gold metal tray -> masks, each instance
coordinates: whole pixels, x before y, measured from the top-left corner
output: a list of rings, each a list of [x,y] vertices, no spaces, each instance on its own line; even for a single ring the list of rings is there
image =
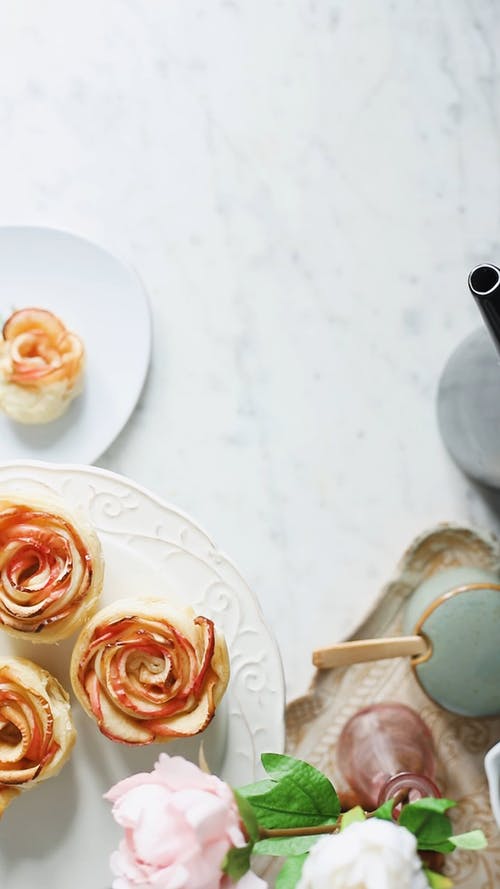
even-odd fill
[[[450,813],[457,833],[478,827],[483,829],[489,841],[488,849],[480,853],[458,851],[447,857],[446,872],[458,889],[498,889],[500,885],[500,834],[491,812],[483,761],[486,751],[500,739],[500,718],[472,719],[457,716],[440,708],[426,697],[414,677],[407,659],[399,658],[317,672],[309,693],[289,704],[287,710],[287,748],[289,753],[313,764],[330,776],[336,787],[346,789],[336,765],[335,750],[337,739],[344,724],[356,711],[370,703],[389,700],[405,703],[417,710],[432,731],[437,751],[438,763],[437,782],[444,795],[458,801],[458,807]],[[500,544],[494,537],[460,526],[442,525],[422,535],[414,541],[403,557],[394,578],[385,586],[376,604],[351,638],[356,639],[399,634],[406,600],[424,579],[445,568],[463,565],[479,566],[500,573]]]

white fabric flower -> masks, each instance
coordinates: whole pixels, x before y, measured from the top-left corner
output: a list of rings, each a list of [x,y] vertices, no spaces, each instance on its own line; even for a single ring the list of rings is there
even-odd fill
[[[297,889],[428,889],[428,882],[417,854],[416,838],[407,829],[390,822],[373,818],[362,822],[355,822],[340,833],[323,837],[312,849],[305,863]]]

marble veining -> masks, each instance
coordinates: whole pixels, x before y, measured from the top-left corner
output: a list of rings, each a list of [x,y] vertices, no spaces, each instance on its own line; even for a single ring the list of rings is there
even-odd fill
[[[405,3],[325,0],[160,0],[90,0],[72,5],[59,0],[4,0],[0,8],[0,224],[42,224],[68,228],[110,247],[136,267],[150,293],[155,319],[154,360],[138,411],[100,464],[128,475],[192,514],[235,562],[256,593],[281,646],[290,696],[305,691],[311,675],[310,650],[347,634],[367,610],[413,535],[443,519],[497,529],[497,498],[481,495],[450,463],[440,443],[434,414],[438,375],[451,349],[480,321],[465,288],[468,269],[480,260],[500,261],[500,77],[495,49],[500,41],[500,7],[489,0],[409,0]]]

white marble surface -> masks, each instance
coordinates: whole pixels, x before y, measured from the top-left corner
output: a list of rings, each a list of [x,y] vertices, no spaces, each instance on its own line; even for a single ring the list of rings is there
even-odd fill
[[[136,266],[151,295],[155,319],[154,363],[139,411],[101,464],[131,476],[194,515],[236,562],[257,593],[281,646],[290,696],[305,690],[311,675],[310,649],[346,635],[366,611],[412,536],[437,521],[450,519],[495,528],[495,512],[451,464],[443,451],[435,423],[435,392],[439,372],[451,348],[479,322],[465,289],[466,273],[476,261],[500,259],[500,81],[496,49],[500,40],[500,9],[495,2],[458,0],[390,2],[306,0],[3,0],[0,11],[0,223],[38,223],[68,228],[110,246]]]

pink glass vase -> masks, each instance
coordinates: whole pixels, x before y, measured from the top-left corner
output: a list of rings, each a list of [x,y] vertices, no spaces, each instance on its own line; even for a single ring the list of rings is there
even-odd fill
[[[387,800],[401,794],[411,801],[420,798],[429,796],[440,797],[440,792],[434,783],[436,766],[433,740],[430,731],[417,713],[405,705],[397,703],[380,703],[362,709],[349,720],[342,731],[337,746],[337,759],[339,768],[365,810],[373,810]],[[398,806],[394,812],[398,815]]]

